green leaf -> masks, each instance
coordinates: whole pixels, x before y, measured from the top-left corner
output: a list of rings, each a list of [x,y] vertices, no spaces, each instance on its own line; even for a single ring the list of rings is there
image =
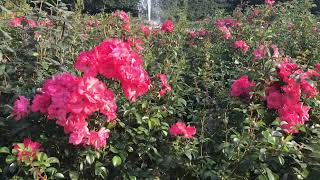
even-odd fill
[[[168,134],[168,132],[164,130],[161,132],[165,135],[163,136],[167,136]]]
[[[155,147],[152,147],[152,149],[157,156],[161,157],[161,155]]]
[[[136,112],[134,112],[134,114],[136,118],[138,124],[142,124],[142,118],[140,114]]]
[[[49,58],[48,59],[49,61],[55,65],[61,65],[60,62],[59,62],[53,59]]]
[[[0,66],[0,75],[4,74],[5,72],[5,68],[7,67],[3,64],[1,65]],[[0,50],[0,63],[2,59],[2,54]]]
[[[44,162],[43,163],[42,161],[41,166],[50,167],[50,163]]]
[[[65,178],[63,174],[61,173],[56,173],[54,176],[57,178],[64,179]]]
[[[15,163],[11,163],[9,166],[9,171],[12,173],[16,172],[17,168],[18,170],[18,165]]]
[[[159,126],[160,124],[160,123],[159,119],[155,118],[153,118],[153,117],[148,120],[148,125],[150,130],[154,128],[155,126]]]
[[[275,178],[272,172],[269,168],[266,168],[267,174],[269,180],[275,180]]]
[[[103,167],[101,163],[97,163],[95,169],[95,175],[101,176],[104,180],[108,175],[108,170],[104,167]]]
[[[98,168],[100,172],[101,177],[105,179],[108,175],[108,171],[105,167],[102,167]]]
[[[119,122],[119,125],[123,128],[125,128],[125,124],[123,122]]]
[[[10,40],[13,38],[6,32],[1,29],[0,30],[0,31],[4,37]],[[1,7],[2,7],[2,6],[1,5]]]
[[[46,162],[50,164],[55,163],[59,164],[59,159],[55,157],[51,157],[47,159]]]
[[[110,144],[110,148],[109,148],[112,153],[119,153],[119,150],[113,146],[111,145]]]
[[[287,142],[291,141],[293,138],[293,136],[292,135],[288,135],[285,139],[284,141]]]
[[[10,152],[9,148],[5,147],[1,147],[0,149],[0,153],[10,154]]]
[[[120,157],[118,156],[114,156],[112,159],[112,163],[114,167],[116,167],[120,165],[121,165],[122,161]]]
[[[98,160],[101,156],[101,154],[97,151],[95,151],[95,156]]]
[[[279,118],[279,117],[275,119],[272,123],[272,125],[276,126],[280,126],[281,122],[281,120]]]
[[[91,154],[90,154],[86,156],[86,160],[89,164],[93,164],[93,163],[95,159],[95,157]]]
[[[45,170],[45,171],[50,174],[52,175],[57,172],[57,169],[53,167],[50,167]]]
[[[188,152],[185,152],[185,155],[189,158],[187,159],[192,160],[192,155],[190,151],[186,151]]]
[[[260,116],[264,115],[264,111],[265,113],[264,109],[258,109],[256,110],[257,112]]]
[[[47,160],[48,158],[47,154],[43,153],[44,152],[39,152],[38,154],[37,152],[37,157],[38,161],[43,162]]]
[[[133,152],[134,150],[130,145],[127,150],[129,152]]]
[[[185,99],[180,98],[179,97],[178,102],[185,106],[187,106],[187,103]]]
[[[34,161],[33,163],[32,161],[32,166],[37,167],[38,165],[39,167],[41,163],[38,161]]]
[[[258,180],[268,180],[267,177],[266,177],[263,175],[259,175],[258,178]]]
[[[39,173],[35,170],[31,170],[32,173],[33,171],[33,179],[35,179],[35,180],[40,178],[37,178],[38,174]]]
[[[5,160],[6,163],[9,164],[14,163],[12,162],[16,161],[16,157],[11,155],[8,155]]]
[[[82,171],[83,171],[83,162],[81,162],[79,166],[79,170]]]
[[[69,171],[69,175],[71,180],[78,180],[79,179],[79,175],[78,172],[74,171]]]
[[[279,161],[281,165],[284,165],[285,161],[283,157],[282,156],[278,156]]]
[[[147,104],[148,106],[147,102],[143,102],[141,106],[142,110],[143,109],[147,108]]]

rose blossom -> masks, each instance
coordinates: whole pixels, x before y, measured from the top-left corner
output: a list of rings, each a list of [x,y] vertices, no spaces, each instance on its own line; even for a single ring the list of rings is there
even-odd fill
[[[254,86],[254,82],[253,81],[250,83],[248,76],[244,75],[245,76],[242,76],[238,79],[234,81],[231,87],[231,96],[239,97],[241,96],[245,97],[249,97],[250,88]]]
[[[22,96],[18,96],[20,97],[15,101],[13,109],[13,115],[14,115],[16,120],[18,121],[23,118],[26,117],[30,110],[29,105],[29,101],[26,97]]]
[[[169,33],[173,32],[174,28],[174,26],[171,20],[167,19],[163,24],[161,30],[165,32]]]
[[[163,96],[164,96],[164,95],[168,90],[168,92],[172,91],[172,89],[167,80],[167,76],[164,74],[159,74],[159,75],[161,82],[162,86],[161,84],[161,89],[159,93],[160,97]]]
[[[196,133],[196,128],[193,126],[186,126],[186,124],[182,122],[178,122],[174,124],[170,127],[169,131],[172,136],[175,136],[182,135],[186,138],[193,138],[193,137]]]
[[[234,44],[235,48],[241,49],[244,53],[248,51],[250,47],[249,48],[249,44],[248,46],[247,43],[243,40],[237,40],[239,41],[235,41]]]
[[[272,6],[275,2],[275,0],[265,0],[265,3]]]

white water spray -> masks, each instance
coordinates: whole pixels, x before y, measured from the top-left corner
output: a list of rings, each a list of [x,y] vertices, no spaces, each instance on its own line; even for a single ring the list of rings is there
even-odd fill
[[[161,0],[140,0],[139,7],[139,15],[141,18],[145,18],[147,19],[149,23],[154,24],[159,24],[161,20]]]
[[[152,11],[151,7],[152,9],[152,4],[151,0],[147,0],[147,7],[148,11],[147,9],[148,13],[147,11],[148,15],[148,20],[150,23],[151,19],[151,9]]]

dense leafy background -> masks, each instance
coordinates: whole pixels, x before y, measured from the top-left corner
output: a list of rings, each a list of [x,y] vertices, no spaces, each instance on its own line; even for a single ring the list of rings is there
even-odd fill
[[[218,11],[222,9],[231,12],[238,6],[256,5],[263,4],[265,0],[163,0],[165,1],[160,1],[162,10],[162,18],[178,16],[180,11],[184,11],[184,12],[190,20],[195,20],[203,18],[209,15],[209,16],[213,15]],[[111,12],[117,10],[117,9],[124,10],[127,12],[131,12],[133,16],[138,16],[138,10],[139,0],[61,0],[61,2],[66,3],[68,10],[73,10],[77,9],[90,14],[94,14],[102,12]],[[316,0],[313,0],[316,6],[312,8],[312,12],[319,15],[320,7],[320,2]],[[35,1],[29,0],[25,0],[30,4],[34,6]],[[18,3],[24,1],[16,0],[11,1]],[[49,0],[46,2],[53,2],[57,2],[54,0]],[[283,2],[292,0],[278,0]],[[6,1],[2,1],[3,4]]]
[[[67,71],[78,74],[72,66],[79,52],[93,48],[105,38],[122,37],[123,33],[110,24],[112,20],[110,14],[102,13],[91,16],[81,13],[81,8],[72,12],[63,4],[48,6],[49,14],[38,7],[33,8],[22,2],[6,3],[1,13],[0,38],[0,145],[9,147],[15,142],[21,142],[24,137],[29,137],[42,143],[44,150],[48,155],[56,157],[61,161],[57,169],[65,177],[75,179],[79,175],[81,179],[227,179],[316,179],[320,173],[319,158],[320,160],[319,96],[307,102],[313,107],[310,113],[310,122],[306,124],[305,131],[295,135],[287,135],[277,128],[276,113],[266,109],[265,103],[258,96],[263,93],[263,84],[269,80],[269,76],[274,75],[274,68],[270,56],[254,64],[251,50],[246,54],[234,48],[232,42],[236,39],[245,39],[253,50],[262,42],[268,45],[277,44],[282,54],[290,56],[305,69],[312,68],[315,63],[319,63],[320,55],[319,49],[320,41],[319,30],[314,32],[314,28],[319,28],[319,19],[310,13],[311,2],[294,0],[286,3],[280,3],[271,9],[264,5],[255,7],[263,12],[248,23],[248,18],[254,9],[250,5],[244,10],[238,9],[229,14],[217,11],[205,21],[195,22],[186,20],[209,15],[204,12],[193,16],[181,10],[175,24],[175,31],[170,34],[163,33],[145,38],[139,29],[139,22],[132,18],[132,33],[125,36],[137,36],[144,40],[142,55],[145,63],[145,67],[152,78],[154,84],[149,93],[139,98],[136,103],[131,103],[126,100],[119,85],[104,79],[110,88],[117,93],[118,115],[117,123],[106,125],[112,132],[107,147],[98,151],[89,148],[79,147],[68,144],[68,137],[63,133],[63,129],[40,114],[30,114],[26,119],[16,122],[10,115],[14,100],[20,95],[24,95],[31,99],[44,80],[59,72]],[[252,102],[245,103],[236,98],[230,97],[230,86],[235,78],[245,74],[262,85],[256,89]],[[33,29],[9,28],[6,21],[12,17],[12,12],[37,20],[49,18],[54,21],[54,28],[40,27]],[[189,140],[171,137],[168,133],[169,126],[178,120],[197,126],[196,138]],[[225,41],[214,25],[215,19],[231,16],[241,22],[241,26],[232,29],[232,41]],[[159,82],[156,76],[159,72],[167,74],[173,92],[162,98],[157,97]],[[1,179],[10,178],[14,175],[27,177],[27,174],[12,172],[0,155]],[[191,40],[186,31],[203,28],[210,32],[208,36]],[[86,21],[95,19],[101,20],[102,26],[91,29],[83,28]],[[288,30],[288,23],[295,23],[295,28]],[[34,31],[40,32],[41,36],[34,37]],[[101,117],[92,117],[98,123]],[[205,1],[191,1],[200,4]],[[201,5],[193,5],[189,7],[198,7]]]

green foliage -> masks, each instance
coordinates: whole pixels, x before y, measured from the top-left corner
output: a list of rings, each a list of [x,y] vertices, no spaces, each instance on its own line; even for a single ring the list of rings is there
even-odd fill
[[[194,11],[197,15],[187,15],[193,20],[215,12],[213,16],[206,21],[196,22],[186,20],[185,16],[175,23],[174,33],[161,33],[145,38],[139,28],[139,22],[132,18],[132,33],[124,32],[116,27],[110,14],[101,13],[94,16],[85,15],[78,11],[70,12],[58,6],[52,6],[56,14],[47,14],[38,8],[31,9],[25,5],[6,4],[7,12],[2,12],[0,27],[0,146],[0,157],[1,179],[18,177],[33,178],[32,172],[44,172],[53,179],[186,179],[309,179],[316,178],[320,172],[320,131],[319,126],[320,110],[319,95],[312,99],[303,100],[312,107],[309,122],[300,128],[304,131],[298,134],[290,135],[283,132],[277,114],[267,108],[261,97],[265,95],[264,86],[275,74],[276,68],[269,48],[267,57],[254,62],[252,52],[261,42],[266,45],[277,44],[282,54],[292,57],[294,61],[305,69],[314,68],[314,63],[319,63],[320,55],[319,49],[320,41],[318,19],[309,12],[311,6],[309,2],[295,0],[291,2],[277,4],[271,9],[264,5],[234,11],[232,17],[240,22],[240,26],[231,28],[232,38],[228,41],[224,39],[214,23],[217,19],[227,16],[219,11],[210,11],[214,4],[199,10],[205,1],[187,1],[195,4],[171,4],[170,11],[179,6],[182,13],[187,9]],[[67,71],[78,74],[73,68],[73,64],[79,53],[91,49],[106,38],[118,37],[136,36],[144,41],[142,53],[145,67],[154,83],[149,93],[138,98],[137,102],[131,104],[123,97],[120,85],[103,79],[113,91],[117,93],[118,117],[115,123],[102,124],[102,116],[96,115],[92,116],[91,126],[104,126],[112,131],[107,146],[99,150],[68,144],[68,139],[62,128],[40,114],[34,113],[16,123],[11,114],[14,101],[19,95],[24,95],[31,99],[45,80],[56,73]],[[22,165],[10,150],[14,142],[20,142],[25,137],[31,137],[40,142],[44,148],[33,165],[38,171]],[[234,79],[246,74],[257,82],[251,102],[242,102],[238,98],[230,97],[230,87]],[[8,26],[7,22],[12,15],[9,11],[37,20],[48,18],[54,22],[54,28],[44,27],[37,27],[33,29],[13,28]],[[168,130],[172,124],[178,121],[182,121],[197,127],[197,135],[192,139],[171,136]],[[166,74],[173,91],[160,98],[158,94],[160,83],[157,77],[158,72]],[[243,38],[252,48],[246,53],[234,48],[232,42]],[[191,39],[186,31],[206,29],[210,35]],[[100,20],[101,26],[88,28],[84,25],[90,20]],[[262,12],[254,18],[250,18],[255,9]],[[287,28],[291,23],[295,25],[292,29]]]
[[[116,10],[124,10],[124,11],[133,13],[136,17],[138,14],[138,8],[139,0],[83,0],[84,8],[84,10],[90,13],[94,13],[93,14],[101,12],[112,12]]]
[[[165,1],[161,2],[161,8],[163,16],[164,19],[168,17],[172,18],[179,15],[181,12],[186,15],[189,20],[196,20],[203,19],[206,17],[211,16],[222,10],[230,10],[235,8],[236,6],[237,1],[235,0],[167,0],[169,1]]]
[[[8,147],[1,147],[0,150],[1,148],[0,154],[5,158],[5,162],[6,164],[3,169],[3,174],[2,178],[7,179],[14,175],[14,178],[20,179],[24,177],[26,177],[26,175],[31,174],[34,180],[35,179],[51,179],[54,177],[64,176],[62,174],[57,172],[57,169],[53,166],[60,163],[58,159],[55,157],[48,157],[46,153],[41,152],[37,152],[34,157],[33,160],[29,159],[25,160],[27,159],[22,160],[18,158],[17,157],[17,151],[13,148],[11,153]],[[19,144],[19,146],[23,147],[23,144]]]

